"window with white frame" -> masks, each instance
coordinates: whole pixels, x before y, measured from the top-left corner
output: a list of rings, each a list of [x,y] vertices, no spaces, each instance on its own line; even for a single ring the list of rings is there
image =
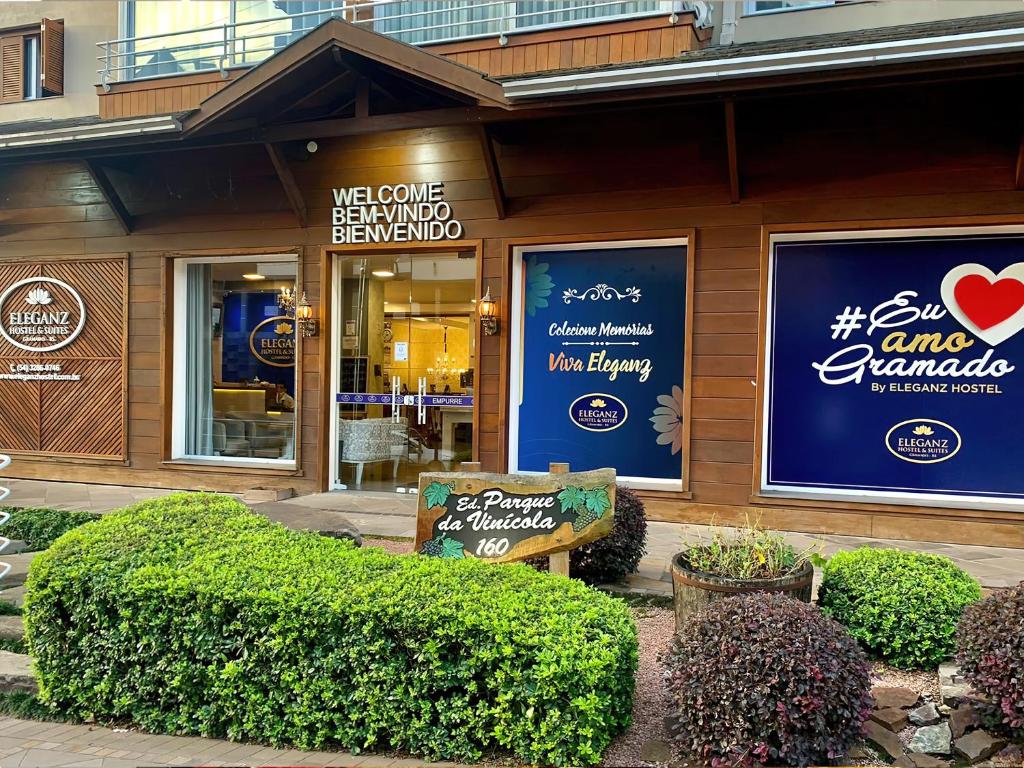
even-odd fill
[[[745,14],[760,14],[825,7],[836,5],[837,0],[745,0]]]
[[[293,255],[178,259],[174,271],[174,338],[172,459],[294,466],[296,457],[297,362],[298,350],[295,316],[297,261]]]

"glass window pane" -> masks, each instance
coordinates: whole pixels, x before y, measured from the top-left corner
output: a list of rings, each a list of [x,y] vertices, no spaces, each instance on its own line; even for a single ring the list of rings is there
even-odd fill
[[[207,263],[189,263],[185,266],[184,295],[175,304],[185,310],[184,369],[184,392],[177,394],[180,407],[178,417],[183,419],[184,456],[233,459],[295,460],[295,434],[297,324],[293,315],[297,273],[295,261],[241,262],[214,261]]]
[[[217,68],[228,53],[225,47],[223,25],[231,22],[231,3],[226,0],[211,0],[207,2],[166,2],[162,0],[134,0],[129,13],[129,37],[161,36],[151,40],[137,40],[132,44],[127,61],[121,63],[127,66],[130,77],[135,78],[199,71]]]

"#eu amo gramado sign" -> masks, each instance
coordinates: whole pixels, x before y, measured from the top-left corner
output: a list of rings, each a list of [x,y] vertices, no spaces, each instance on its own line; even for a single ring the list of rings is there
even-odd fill
[[[615,469],[598,469],[592,471],[560,474],[510,475],[483,473],[424,473],[420,475],[415,550],[421,554],[449,558],[475,557],[494,562],[521,560],[570,550],[610,534],[613,525],[615,504]]]
[[[855,237],[845,233],[794,234],[773,238],[770,267],[762,490],[768,493],[943,506],[978,505],[1024,509],[1024,451],[1017,414],[1024,405],[1024,233],[984,229],[863,234]]]
[[[334,205],[332,212],[332,244],[352,244],[418,242],[457,240],[463,236],[464,226],[454,217],[452,206],[444,198],[444,185],[441,181],[420,183],[336,188],[332,190]]]

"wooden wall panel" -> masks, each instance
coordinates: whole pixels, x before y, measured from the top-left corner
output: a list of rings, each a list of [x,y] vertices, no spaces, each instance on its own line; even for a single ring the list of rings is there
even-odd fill
[[[127,458],[125,400],[125,355],[127,329],[125,307],[127,260],[122,257],[106,259],[47,260],[25,263],[0,260],[0,285],[4,289],[27,278],[53,278],[71,286],[83,300],[86,312],[81,331],[70,343],[56,350],[41,352],[23,350],[5,340],[0,341],[0,373],[15,372],[18,365],[60,365],[59,375],[78,375],[81,380],[0,380],[0,401],[5,411],[0,428],[0,443],[5,449],[30,455],[80,457],[120,460]],[[28,284],[10,294],[0,312],[35,310],[69,313],[68,327],[75,328],[82,317],[75,298],[64,289],[44,282]],[[49,290],[49,295],[39,301],[28,294],[40,287]]]
[[[13,470],[19,475],[231,490],[272,483],[313,491],[324,482],[319,464],[324,446],[319,408],[328,363],[315,340],[304,343],[300,472],[296,473],[198,470],[167,465],[163,445],[167,429],[162,401],[164,259],[169,253],[302,250],[304,288],[319,307],[330,293],[320,284],[321,254],[330,241],[331,187],[440,179],[469,240],[482,240],[482,274],[503,313],[502,334],[480,343],[478,451],[485,470],[506,467],[508,260],[511,240],[540,236],[595,240],[696,229],[693,337],[692,499],[645,493],[650,516],[657,519],[730,522],[752,514],[777,527],[911,538],[926,536],[1024,547],[1024,527],[1016,515],[978,510],[937,510],[801,503],[756,504],[751,501],[754,456],[761,235],[765,224],[828,221],[842,227],[912,217],[937,223],[1024,220],[1024,194],[1013,189],[1019,108],[1003,100],[1003,117],[993,113],[994,93],[975,85],[963,88],[917,88],[901,109],[896,98],[849,94],[818,107],[794,104],[769,142],[759,132],[776,117],[769,103],[737,105],[744,196],[730,205],[721,112],[713,105],[575,122],[497,126],[498,162],[510,192],[509,217],[498,221],[474,128],[447,127],[322,141],[315,157],[292,165],[310,216],[309,228],[299,229],[289,210],[253,211],[242,205],[233,213],[144,214],[131,235],[81,226],[111,218],[80,168],[67,163],[9,182],[0,175],[0,239],[10,256],[69,255],[130,251],[129,469],[18,462]],[[577,54],[570,42],[551,43],[522,58],[522,67],[559,65]],[[651,36],[633,33],[607,48],[609,58],[651,51]],[[962,100],[979,107],[982,125],[972,125],[968,114],[936,119]],[[36,439],[0,425],[0,444]],[[887,110],[884,121],[871,107],[877,102]],[[486,57],[489,66],[502,66],[501,57]],[[600,44],[589,55],[603,56]]]

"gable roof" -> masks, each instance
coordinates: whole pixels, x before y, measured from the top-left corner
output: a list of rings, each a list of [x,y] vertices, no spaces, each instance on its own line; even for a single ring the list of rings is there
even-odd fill
[[[181,122],[184,133],[199,133],[217,126],[230,126],[241,121],[263,125],[270,116],[286,118],[289,107],[299,105],[309,109],[310,101],[324,103],[336,110],[355,100],[359,79],[365,79],[387,103],[393,112],[453,106],[508,107],[501,84],[480,72],[428,51],[335,18],[331,18],[209,97]]]

